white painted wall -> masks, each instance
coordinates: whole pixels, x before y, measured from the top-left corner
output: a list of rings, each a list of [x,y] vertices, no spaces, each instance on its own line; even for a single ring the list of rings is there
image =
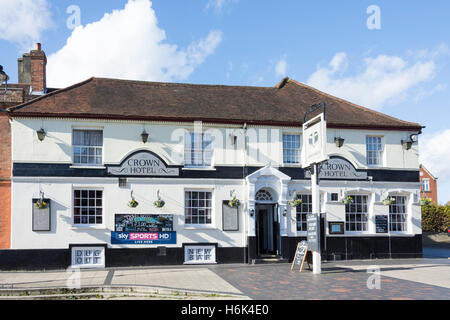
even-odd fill
[[[145,123],[117,121],[102,121],[51,119],[31,119],[15,118],[12,124],[12,141],[13,151],[12,158],[13,162],[50,163],[72,163],[72,128],[98,128],[103,130],[104,142],[104,164],[118,164],[128,154],[137,149],[145,148],[155,152],[170,164],[183,164],[184,158],[184,129],[193,131],[193,124]],[[204,125],[204,130],[210,130],[215,138],[213,165],[245,165],[264,166],[268,164],[283,166],[282,139],[282,133],[302,133],[300,128],[247,127],[247,153],[244,153],[244,130],[239,127],[216,125]],[[401,140],[406,140],[412,132],[363,130],[341,130],[329,129],[327,136],[327,150],[330,155],[339,155],[349,160],[358,168],[366,168],[366,148],[365,139],[366,135],[381,135],[384,147],[383,162],[383,168],[400,169],[411,169],[418,170],[419,166],[418,155],[418,146],[416,142],[408,152],[402,148]],[[42,142],[38,140],[36,131],[43,127],[48,135]],[[338,148],[334,142],[334,138],[339,136],[345,139],[344,147]],[[148,143],[144,144],[141,140],[140,135],[144,129],[150,134]],[[237,145],[231,145],[228,138],[231,133],[237,136]]]
[[[129,188],[119,188],[117,178],[44,178],[14,178],[12,186],[12,228],[11,249],[68,248],[69,244],[87,244],[110,243],[110,232],[114,230],[114,214],[125,214],[129,213],[144,214],[174,214],[174,229],[177,233],[177,245],[168,245],[168,247],[181,247],[182,243],[197,243],[201,242],[218,243],[220,247],[244,247],[246,240],[244,212],[244,205],[239,208],[239,231],[226,232],[222,231],[222,200],[230,200],[230,190],[235,190],[237,196],[243,203],[245,199],[242,183],[238,181],[191,180],[169,179],[129,179]],[[103,209],[104,225],[91,227],[77,227],[73,225],[73,189],[77,187],[101,188],[103,192]],[[212,225],[203,227],[190,227],[184,224],[184,190],[205,190],[212,191],[213,202]],[[51,232],[32,232],[32,198],[39,198],[40,191],[44,192],[45,197],[51,199]],[[164,208],[154,208],[153,203],[157,198],[158,188],[162,199],[166,202]],[[131,189],[135,198],[139,203],[138,208],[129,208],[126,203],[131,200],[130,195]],[[154,247],[158,245],[111,245],[115,248],[128,247]]]

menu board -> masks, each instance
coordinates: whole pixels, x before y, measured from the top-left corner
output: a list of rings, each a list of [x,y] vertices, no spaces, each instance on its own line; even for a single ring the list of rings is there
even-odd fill
[[[308,245],[310,250],[313,251],[319,252],[320,250],[320,241],[319,237],[320,219],[317,214],[308,214],[307,217],[307,237]]]
[[[115,214],[115,231],[118,232],[169,232],[173,231],[173,214]]]
[[[32,209],[33,207],[32,216],[32,231],[50,231],[51,229],[51,216],[50,203],[50,199],[43,199],[47,204],[46,208],[40,209],[36,208],[35,204],[40,199],[33,199],[32,202]]]
[[[234,207],[230,207],[228,204],[228,201],[223,201],[222,211],[223,221],[223,231],[238,231],[239,229],[239,223],[238,208]]]
[[[375,218],[376,229],[376,233],[388,233],[388,215],[376,215]]]
[[[303,267],[304,261],[305,261],[308,250],[308,242],[303,240],[304,241],[299,242],[297,246],[293,260],[291,267],[291,272],[295,267],[299,268],[300,273],[301,272]],[[307,261],[308,265],[309,267],[309,263]]]

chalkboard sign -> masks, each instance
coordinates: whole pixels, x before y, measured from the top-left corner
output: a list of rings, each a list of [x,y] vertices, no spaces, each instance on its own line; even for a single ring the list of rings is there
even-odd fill
[[[302,240],[304,241],[299,242],[297,246],[293,260],[291,267],[291,272],[295,267],[299,268],[300,273],[301,272],[307,255],[308,249],[308,245],[307,241]],[[309,269],[310,267],[309,262],[307,262],[308,264]]]
[[[40,199],[32,199],[32,231],[51,231],[51,216],[50,203],[50,199],[43,199],[47,204],[45,208],[41,209],[36,208],[36,202]]]
[[[307,214],[307,237],[308,245],[310,250],[313,251],[319,252],[320,250],[320,240],[319,235],[320,229],[320,218],[315,214]]]
[[[388,233],[388,215],[376,215],[375,218],[376,229],[376,233]]]
[[[239,229],[239,223],[238,208],[236,207],[230,207],[228,204],[229,200],[224,200],[226,201],[223,201],[222,211],[223,223],[223,231],[238,231]]]
[[[115,231],[118,232],[169,232],[173,231],[173,215],[169,214],[115,214]]]

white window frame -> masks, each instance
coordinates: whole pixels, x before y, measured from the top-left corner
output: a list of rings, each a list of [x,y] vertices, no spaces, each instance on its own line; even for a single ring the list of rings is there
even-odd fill
[[[101,246],[96,247],[92,246],[73,246],[71,249],[71,268],[105,268],[105,247]],[[96,258],[101,261],[98,263],[83,263],[85,262],[89,262],[85,259],[94,259]],[[78,259],[82,259],[83,261],[81,264]],[[80,253],[81,251],[81,255],[77,255]]]
[[[216,246],[214,245],[192,245],[188,244],[190,245],[185,245],[184,250],[184,264],[216,264]],[[205,259],[205,250],[210,250],[209,253],[209,259]],[[189,256],[193,256],[193,257],[197,258],[201,256],[203,258],[201,259],[189,259]],[[190,254],[189,250],[194,250],[194,251],[193,255]]]
[[[214,149],[213,144],[213,135],[208,132],[204,132],[186,131],[184,135],[184,152],[183,156],[184,166],[187,168],[212,168],[213,164]],[[201,153],[202,163],[192,163],[192,153],[194,152]],[[195,136],[201,134],[202,136],[201,149],[195,149]],[[204,147],[205,135],[208,135],[210,138],[210,149],[205,149]],[[187,143],[187,134],[194,138],[194,140],[188,148]],[[209,163],[205,160],[209,159],[207,158],[205,150],[209,150],[210,154]],[[194,149],[192,149],[192,144],[194,144]]]
[[[77,186],[73,186],[72,191],[72,226],[75,228],[96,228],[100,229],[105,227],[105,196],[104,189],[100,187]],[[84,191],[96,191],[94,192],[101,191],[102,193],[102,204],[101,208],[102,212],[102,223],[75,223],[75,207],[82,209],[82,204],[75,206],[75,190]],[[94,209],[98,209],[96,202]],[[89,210],[90,207],[89,202],[87,208]],[[81,212],[77,215],[82,217]],[[89,196],[87,200],[89,201]],[[97,197],[94,198],[97,200]],[[82,200],[81,198],[80,196],[80,200]],[[89,220],[89,214],[88,217]]]
[[[76,126],[72,127],[72,141],[71,148],[72,166],[75,167],[84,167],[91,168],[104,167],[104,132],[103,128],[99,127],[74,127]],[[101,147],[97,146],[75,146],[74,143],[74,131],[101,131],[102,133],[102,145]],[[99,163],[87,163],[75,162],[75,148],[87,148],[89,151],[89,148],[93,148],[95,152],[94,158],[99,156],[97,156],[96,150],[101,149],[101,162]],[[89,159],[89,154],[88,157]]]
[[[371,135],[366,135],[365,139],[366,153],[366,163],[368,167],[382,167],[384,163],[384,148],[385,150],[383,136]],[[368,138],[373,138],[380,139],[380,150],[369,150],[369,147]],[[376,152],[378,163],[374,164],[373,163],[369,164],[369,157],[368,155],[369,151],[372,152]],[[370,145],[374,145],[372,142]]]
[[[215,228],[215,223],[214,210],[215,206],[214,197],[214,191],[211,189],[194,189],[186,188],[188,189],[184,189],[184,214],[183,218],[185,229],[202,229]],[[197,192],[199,193],[202,192],[209,193],[211,194],[210,205],[209,210],[210,208],[211,222],[209,223],[190,223],[186,223],[186,212],[188,208],[196,208],[194,207],[188,207],[186,206],[187,202],[186,192]],[[208,208],[209,207],[197,207],[197,210],[204,210]],[[191,222],[192,222],[192,214],[191,216]],[[207,215],[205,218],[206,219]]]
[[[299,133],[283,132],[282,135],[282,161],[285,166],[297,166],[301,165],[301,153],[302,141],[301,134]],[[299,146],[297,152],[297,162],[287,162],[285,156],[285,150],[294,151],[296,151],[296,148],[285,148],[285,136],[298,136],[299,142]]]
[[[306,225],[304,230],[302,227],[302,230],[298,230],[298,225],[299,221],[298,220],[298,216],[303,214],[304,215],[310,213],[312,213],[312,194],[310,193],[297,193],[297,196],[301,196],[302,202],[299,207],[297,207],[295,208],[296,220],[296,232],[300,233],[304,233],[307,232],[307,225]],[[311,207],[311,211],[304,211],[299,212],[297,209],[300,207],[301,208],[303,208],[304,204],[303,200],[303,196],[310,197],[311,197],[311,202],[306,204]],[[306,216],[304,222],[302,218],[301,220],[301,224],[306,223]]]
[[[371,213],[370,215],[371,207],[371,196],[370,194],[362,193],[353,193],[349,192],[347,195],[353,198],[354,202],[350,204],[345,205],[345,220],[344,229],[345,233],[352,234],[366,234],[370,233],[370,221]],[[361,222],[359,222],[361,225],[363,222],[363,216],[367,217],[366,218],[365,222],[366,226],[366,230],[355,230],[347,229],[347,223],[353,223],[358,224],[358,220],[358,219],[355,220],[350,222],[346,219],[348,214],[359,215],[361,215]],[[348,213],[347,211],[347,207],[348,205],[351,209],[351,206],[357,205],[359,204],[355,203],[356,197],[366,197],[367,201],[366,202],[367,211],[365,212],[358,213],[357,211]]]
[[[395,197],[396,199],[396,200],[393,204],[389,205],[389,232],[392,233],[408,233],[408,228],[410,213],[409,207],[409,203],[410,197],[406,194],[390,194],[389,197]],[[403,219],[400,223],[396,221],[397,222],[394,223],[403,225],[403,230],[397,231],[399,230],[392,230],[393,221],[392,220],[392,216],[395,215],[399,216],[404,215]],[[397,207],[399,206],[397,198],[399,197],[403,197],[405,199],[404,204],[401,205],[404,206],[404,213],[392,213],[391,210],[393,207]]]
[[[423,178],[422,181],[422,191],[425,192],[430,192],[430,179],[428,178]],[[427,188],[425,190],[425,186],[426,184]]]

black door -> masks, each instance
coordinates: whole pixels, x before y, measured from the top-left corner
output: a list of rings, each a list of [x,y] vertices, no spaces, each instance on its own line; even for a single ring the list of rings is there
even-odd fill
[[[275,255],[279,253],[278,247],[279,229],[279,225],[277,217],[277,213],[275,209],[275,205],[260,205],[257,211],[256,228],[256,233],[258,249],[258,255]]]

